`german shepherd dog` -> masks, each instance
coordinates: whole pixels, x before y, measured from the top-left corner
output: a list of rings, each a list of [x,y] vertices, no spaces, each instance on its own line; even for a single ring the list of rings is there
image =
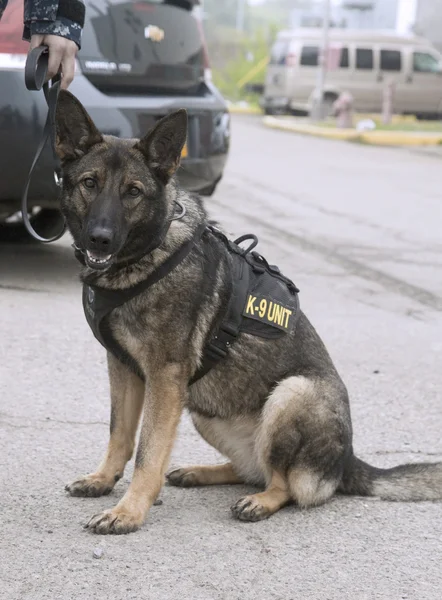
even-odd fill
[[[325,503],[337,492],[399,501],[442,500],[442,463],[408,464],[386,469],[373,467],[354,456],[352,445],[352,426],[347,391],[320,337],[301,311],[294,331],[272,341],[241,332],[225,358],[193,385],[188,384],[201,363],[205,345],[220,324],[229,301],[231,260],[225,246],[214,234],[205,231],[185,258],[161,280],[112,311],[108,322],[114,338],[138,366],[143,378],[108,352],[108,367],[111,395],[110,438],[106,452],[97,470],[68,484],[65,489],[73,496],[97,497],[111,492],[133,454],[138,423],[143,412],[133,478],[123,498],[113,508],[94,515],[85,527],[99,534],[123,534],[139,529],[161,489],[180,417],[186,407],[199,434],[230,461],[216,466],[191,466],[170,471],[167,476],[170,484],[183,487],[248,483],[261,488],[261,492],[241,497],[231,508],[234,517],[245,522],[263,520],[291,502],[304,509]],[[107,290],[125,290],[152,275],[170,256],[191,239],[197,229],[209,223],[201,198],[179,188],[175,176],[187,133],[187,115],[183,109],[164,117],[142,140],[124,139],[101,135],[80,102],[69,92],[61,91],[58,104],[56,149],[63,169],[62,209],[75,244],[85,257],[81,280]]]

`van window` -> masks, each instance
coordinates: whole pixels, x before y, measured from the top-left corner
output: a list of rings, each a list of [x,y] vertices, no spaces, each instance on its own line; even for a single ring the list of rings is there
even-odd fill
[[[357,48],[356,51],[356,69],[364,69],[366,70],[373,69],[373,49]]]
[[[349,51],[347,47],[343,47],[341,50],[340,64],[340,68],[348,68],[349,66]]]
[[[380,66],[381,70],[386,71],[400,71],[402,67],[402,59],[401,52],[397,50],[386,50],[381,49],[380,54]]]
[[[440,62],[434,57],[428,53],[418,52],[413,52],[413,72],[432,73],[442,73],[442,66]]]
[[[318,66],[319,52],[319,47],[315,46],[304,46],[302,49],[300,61],[300,65],[305,66]]]
[[[269,64],[276,65],[284,65],[286,60],[288,49],[288,45],[289,47],[288,41],[284,40],[280,40],[275,42],[272,48],[271,53]]]

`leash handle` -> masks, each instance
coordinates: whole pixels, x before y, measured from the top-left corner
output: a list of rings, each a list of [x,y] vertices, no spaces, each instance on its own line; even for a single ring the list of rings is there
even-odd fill
[[[49,51],[48,46],[42,45],[31,50],[28,55],[26,60],[24,78],[25,76],[25,84],[28,90],[33,91],[40,91],[44,85],[48,69]]]
[[[30,222],[28,210],[28,194],[33,172],[38,161],[45,147],[48,140],[50,140],[53,154],[56,165],[54,170],[58,180],[61,181],[59,163],[55,150],[55,120],[58,95],[60,87],[61,76],[59,72],[51,81],[51,86],[46,80],[48,67],[49,53],[49,48],[46,46],[40,46],[30,51],[27,58],[25,68],[25,84],[28,90],[33,91],[39,91],[43,89],[48,107],[48,111],[42,137],[39,144],[30,169],[22,196],[21,206],[23,222],[30,235],[35,239],[43,243],[49,243],[60,239],[66,230],[66,222],[59,234],[49,238],[44,238],[37,233]]]

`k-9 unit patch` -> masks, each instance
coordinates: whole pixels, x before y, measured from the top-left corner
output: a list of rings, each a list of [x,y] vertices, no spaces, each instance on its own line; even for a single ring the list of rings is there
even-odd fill
[[[247,298],[246,304],[243,312],[243,316],[250,318],[287,332],[291,330],[295,315],[293,308],[288,307],[281,304],[269,297],[264,297],[259,295],[249,294]]]

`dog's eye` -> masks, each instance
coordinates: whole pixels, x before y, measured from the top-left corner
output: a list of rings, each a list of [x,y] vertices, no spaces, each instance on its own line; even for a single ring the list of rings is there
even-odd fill
[[[139,188],[134,186],[132,186],[129,190],[129,194],[130,196],[135,198],[135,197],[139,196],[141,192]]]
[[[87,188],[91,189],[95,188],[96,184],[95,180],[92,178],[88,178],[90,177],[83,179],[83,183]]]

